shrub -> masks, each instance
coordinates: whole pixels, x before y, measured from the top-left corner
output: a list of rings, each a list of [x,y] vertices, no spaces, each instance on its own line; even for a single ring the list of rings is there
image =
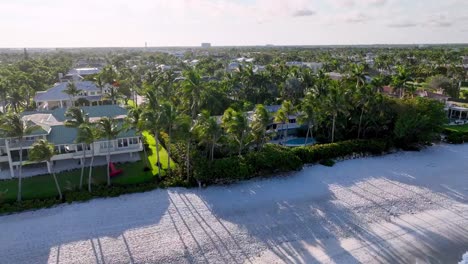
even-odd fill
[[[392,146],[392,142],[384,140],[353,140],[327,144],[293,148],[289,148],[277,145],[266,144],[261,151],[249,152],[243,156],[234,156],[215,160],[211,162],[204,158],[194,156],[194,165],[193,170],[194,178],[206,184],[228,183],[260,176],[268,176],[280,172],[286,172],[301,169],[304,163],[314,163],[319,162],[326,166],[333,166],[334,162],[332,159],[357,153],[381,154],[386,151]],[[161,183],[155,178],[147,182],[135,184],[115,184],[109,187],[101,185],[93,186],[91,194],[86,191],[70,190],[63,193],[64,198],[62,202],[55,198],[27,200],[20,203],[5,203],[0,205],[0,214],[49,207],[63,202],[86,201],[98,197],[114,197],[124,194],[149,191],[159,187],[182,186],[188,187],[191,183],[186,183],[182,177],[169,177]]]
[[[447,142],[453,144],[461,144],[468,141],[468,132],[462,131],[460,131],[455,128],[446,127],[445,129],[444,127],[443,133],[447,135]]]
[[[381,154],[389,149],[392,144],[390,141],[382,140],[353,140],[349,141],[344,141],[336,143],[325,144],[302,147],[295,148],[291,151],[301,159],[303,163],[315,163],[319,162],[323,160],[327,160],[350,155],[354,153],[369,153],[375,155]]]
[[[275,145],[267,144],[261,151],[248,153],[244,156],[236,156],[215,160],[211,162],[205,159],[200,158],[195,162],[196,166],[194,172],[194,177],[198,180],[206,184],[221,183],[225,183],[248,179],[258,176],[264,176],[279,172],[284,172],[301,169],[303,164],[299,157],[294,154],[291,149]]]
[[[468,141],[468,133],[458,132],[454,132],[447,135],[447,142],[451,143],[452,144],[461,144],[467,141]]]
[[[330,167],[334,166],[335,163],[336,162],[330,159],[326,159],[328,160],[324,160],[320,161],[320,164],[325,166]]]

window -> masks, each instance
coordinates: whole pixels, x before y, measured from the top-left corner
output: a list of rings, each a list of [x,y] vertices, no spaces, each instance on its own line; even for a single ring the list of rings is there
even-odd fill
[[[128,147],[128,139],[124,138],[125,139],[118,139],[118,147],[120,148],[124,147]]]
[[[113,144],[112,140],[108,146],[108,142],[101,142],[100,144],[100,148],[103,149],[107,149],[109,145],[109,148],[113,148]]]
[[[129,144],[135,145],[139,143],[138,140],[139,142],[138,138],[131,138],[129,141],[131,142]]]

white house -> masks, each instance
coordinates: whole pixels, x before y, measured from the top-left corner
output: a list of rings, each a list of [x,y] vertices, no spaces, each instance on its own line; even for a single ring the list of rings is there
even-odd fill
[[[96,74],[97,74],[101,71],[97,68],[94,67],[90,68],[77,68],[70,70],[69,74],[83,76],[91,75]]]
[[[71,106],[70,96],[64,92],[67,88],[69,82],[57,83],[54,87],[53,87],[45,91],[41,91],[36,93],[34,100],[36,102],[38,109],[43,110],[50,110],[56,108],[60,108],[67,107]],[[79,81],[74,83],[79,91],[80,89],[80,94],[72,99],[75,101],[80,98],[86,99],[88,101],[92,104],[102,100],[103,96],[110,91],[113,87],[109,85],[104,85],[102,93],[100,88],[96,86],[95,82],[87,81]]]
[[[23,120],[37,125],[41,128],[26,136],[21,144],[23,149],[23,164],[34,167],[34,171],[29,171],[30,177],[37,171],[41,171],[39,166],[46,168],[46,163],[36,164],[28,160],[28,153],[33,144],[39,139],[45,139],[54,144],[56,155],[51,159],[62,169],[72,168],[83,161],[83,149],[81,144],[76,144],[75,140],[77,135],[77,129],[64,126],[66,109],[62,108],[58,108],[52,111],[47,111],[27,112],[23,113]],[[112,155],[120,155],[125,160],[135,160],[138,153],[144,149],[140,137],[132,130],[122,130],[115,140],[111,140],[109,145],[106,139],[100,139],[86,147],[89,158],[92,151],[97,158],[106,156],[109,150]],[[7,179],[15,176],[15,171],[19,165],[20,142],[15,138],[0,138],[0,179]],[[114,105],[104,105],[102,106],[82,107],[83,111],[89,116],[90,122],[95,122],[104,116],[112,117],[118,120],[121,126],[127,113],[127,109]],[[22,171],[27,172],[29,168],[25,167]],[[49,172],[51,168],[47,168]]]

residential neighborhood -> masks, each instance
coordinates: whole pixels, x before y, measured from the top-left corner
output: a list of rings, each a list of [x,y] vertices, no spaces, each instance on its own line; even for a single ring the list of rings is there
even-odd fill
[[[468,1],[320,0],[296,0],[280,1],[242,0],[153,1],[143,0],[24,1],[0,0],[0,207],[0,263],[28,264],[35,263],[136,263],[248,263],[253,264],[346,263],[468,263],[468,36],[467,19]]]

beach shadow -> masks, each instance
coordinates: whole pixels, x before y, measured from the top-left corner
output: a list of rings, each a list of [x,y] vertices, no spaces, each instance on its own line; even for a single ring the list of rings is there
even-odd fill
[[[107,238],[119,244],[123,251],[127,252],[128,258],[126,262],[131,263],[135,262],[131,249],[131,245],[125,235],[125,231],[158,224],[166,212],[169,206],[168,190],[157,190],[152,192],[133,194],[130,200],[127,194],[115,198],[97,199],[88,202],[74,204],[73,206],[63,205],[52,208],[20,213],[1,217],[2,235],[0,239],[0,254],[13,259],[3,258],[0,262],[11,263],[30,263],[32,255],[35,263],[47,263],[52,261],[58,263],[63,256],[60,250],[75,243],[85,243],[90,255],[94,255],[96,263],[107,263],[103,251],[107,248],[101,244],[101,238]],[[25,223],[23,230],[18,230],[16,223],[34,221],[34,225]],[[75,254],[84,254],[84,252],[75,252]],[[50,239],[43,238],[48,235]],[[8,252],[8,254],[2,254],[2,252]],[[1,242],[5,239],[10,241]],[[143,211],[145,217],[141,216]],[[155,202],[159,206],[154,206]]]

